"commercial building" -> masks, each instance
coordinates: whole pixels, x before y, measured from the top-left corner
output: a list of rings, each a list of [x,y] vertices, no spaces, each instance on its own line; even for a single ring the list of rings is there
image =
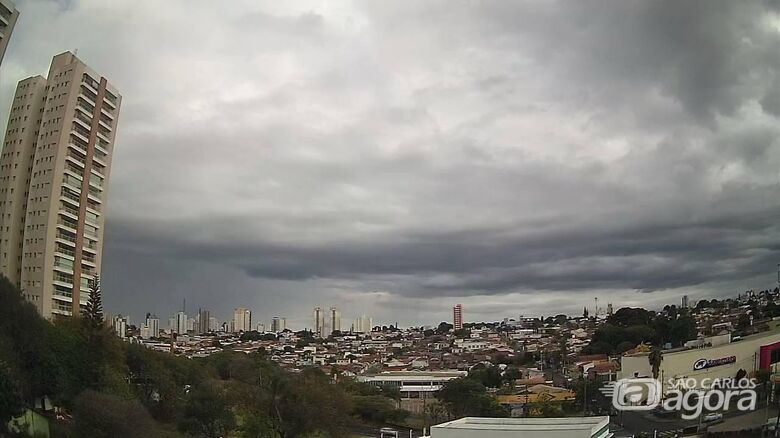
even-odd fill
[[[341,330],[341,314],[339,310],[335,307],[330,307],[330,323],[331,333]]]
[[[234,332],[246,332],[251,330],[252,324],[251,311],[243,307],[239,307],[234,310],[233,321],[233,326],[232,328]]]
[[[107,194],[116,128],[122,97],[106,80],[68,51],[53,57],[47,79],[37,75],[18,82],[11,108],[0,164],[0,272],[24,290],[24,296],[46,319],[56,315],[69,316],[77,314],[88,299],[90,283],[100,271],[101,265]]]
[[[609,438],[613,436],[609,429],[609,416],[601,416],[597,417],[570,417],[548,418],[495,418],[467,417],[430,427],[430,438],[471,438],[475,437],[488,438]]]
[[[459,330],[463,328],[463,310],[461,304],[456,304],[453,308],[453,326],[454,330]]]
[[[447,382],[454,379],[467,376],[467,371],[449,370],[451,371],[387,371],[371,376],[357,376],[358,381],[380,387],[389,386],[393,386],[399,389],[402,398],[420,398],[426,395],[431,395],[437,391]]]
[[[19,13],[14,4],[9,0],[0,0],[0,66],[2,61],[16,23]]]
[[[660,366],[659,378],[665,383],[670,379],[693,378],[699,383],[706,378],[734,378],[741,369],[750,375],[758,369],[777,371],[780,360],[780,327],[776,327],[772,330],[748,336],[738,341],[731,341],[730,335],[717,336],[701,342],[698,348],[693,343],[688,343],[691,347],[663,351],[663,359]],[[652,372],[648,359],[648,352],[622,356],[619,378],[652,377]]]

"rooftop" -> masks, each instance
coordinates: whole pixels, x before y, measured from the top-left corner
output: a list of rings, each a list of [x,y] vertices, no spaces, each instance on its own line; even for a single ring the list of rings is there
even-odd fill
[[[464,429],[487,430],[520,431],[547,431],[551,430],[586,431],[591,431],[595,428],[600,428],[609,423],[609,417],[605,416],[599,416],[597,417],[569,417],[547,418],[499,418],[467,417],[433,426],[433,429]]]

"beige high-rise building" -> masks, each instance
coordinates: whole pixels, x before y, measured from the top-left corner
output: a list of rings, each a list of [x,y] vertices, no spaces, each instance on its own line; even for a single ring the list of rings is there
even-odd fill
[[[9,0],[0,0],[0,65],[2,61],[19,14],[18,9],[17,11],[14,4]]]
[[[233,323],[233,331],[238,332],[242,331],[245,332],[252,330],[251,311],[243,307],[239,307],[234,310]]]
[[[26,299],[35,304],[42,316],[78,314],[79,308],[88,300],[90,281],[100,272],[102,253],[107,192],[116,129],[122,97],[107,81],[69,52],[54,56],[47,78],[36,76],[19,81],[12,104],[0,162],[0,272],[21,288]]]

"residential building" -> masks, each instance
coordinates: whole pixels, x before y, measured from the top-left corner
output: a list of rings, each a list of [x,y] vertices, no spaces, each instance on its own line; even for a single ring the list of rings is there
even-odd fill
[[[456,304],[453,308],[453,330],[459,330],[463,328],[463,310],[461,304]]]
[[[154,315],[147,313],[145,321],[140,328],[140,337],[146,339],[159,337],[159,319]]]
[[[24,79],[18,83],[12,104],[0,163],[0,272],[24,290],[24,296],[45,317],[75,315],[88,300],[90,283],[100,271],[101,266],[107,192],[116,128],[122,97],[106,80],[69,52],[54,56],[47,78],[37,76]]]
[[[127,317],[124,317],[120,314],[113,318],[112,322],[112,326],[116,335],[121,338],[125,338],[127,335],[127,330],[128,322]]]
[[[252,326],[251,317],[251,311],[246,308],[240,307],[234,310],[233,321],[233,328],[232,326],[234,332],[245,332],[250,331]]]
[[[683,295],[681,301],[681,307],[684,308],[688,308],[689,306],[689,300],[687,295]]]
[[[2,61],[16,23],[19,13],[14,4],[9,0],[0,0],[0,66]]]
[[[282,331],[280,323],[280,318],[278,317],[274,317],[272,318],[271,327],[271,332],[277,333],[281,331]]]
[[[330,321],[331,333],[341,330],[341,314],[339,310],[335,307],[330,307]]]
[[[325,317],[323,309],[320,307],[315,307],[313,315],[314,321],[314,334],[319,337],[323,337],[325,330],[324,325],[325,327]]]
[[[178,334],[186,334],[188,330],[188,318],[185,312],[178,312],[175,316],[175,325],[171,328]]]
[[[211,320],[210,311],[201,309],[199,309],[197,325],[197,333],[202,334],[210,332],[210,324]]]
[[[265,332],[265,324],[261,323],[258,323],[256,327],[256,331],[260,332],[261,333]]]
[[[356,318],[354,322],[352,327],[352,331],[358,333],[368,333],[372,331],[373,325],[373,319],[365,315],[361,315],[360,317]]]

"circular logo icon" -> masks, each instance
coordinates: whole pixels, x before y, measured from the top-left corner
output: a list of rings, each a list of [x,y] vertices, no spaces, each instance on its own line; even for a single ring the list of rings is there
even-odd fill
[[[708,360],[703,358],[694,362],[693,367],[694,370],[699,370],[703,369],[707,367],[708,361]]]

